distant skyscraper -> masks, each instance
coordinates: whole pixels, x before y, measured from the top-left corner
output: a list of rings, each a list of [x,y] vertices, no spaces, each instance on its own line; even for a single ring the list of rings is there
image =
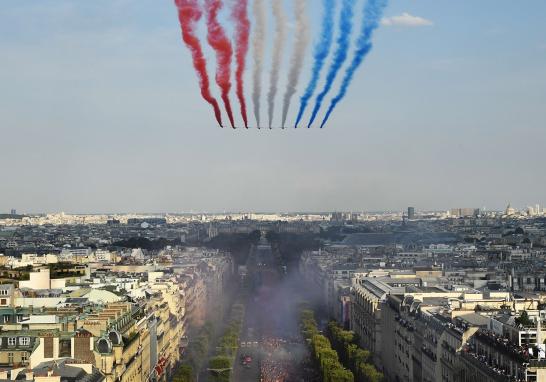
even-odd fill
[[[350,219],[352,223],[356,223],[358,220],[359,214],[357,213],[351,213],[350,215]]]
[[[16,215],[17,214],[16,209],[11,209],[11,215]]]
[[[408,207],[407,213],[409,221],[410,220],[411,220],[415,218],[415,208],[413,207]]]
[[[340,212],[333,212],[330,219],[333,222],[342,222],[343,220],[343,214]]]

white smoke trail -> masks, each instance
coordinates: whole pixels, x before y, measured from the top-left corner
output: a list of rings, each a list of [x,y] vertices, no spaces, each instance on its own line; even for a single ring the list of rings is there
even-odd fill
[[[289,73],[287,86],[284,99],[282,118],[282,126],[284,129],[291,100],[291,99],[295,93],[301,72],[306,50],[309,40],[309,23],[306,12],[306,0],[295,0],[295,16],[296,24],[294,49],[291,60],[291,67]]]
[[[260,110],[261,88],[261,84],[263,63],[266,25],[266,17],[263,0],[255,0],[254,2],[253,13],[255,21],[253,43],[254,61],[253,82],[254,82],[252,99],[253,98],[254,111],[257,127],[261,127],[260,120]]]
[[[271,72],[270,87],[268,95],[268,104],[269,126],[271,129],[275,105],[275,99],[277,92],[278,81],[283,49],[285,44],[287,24],[286,15],[283,8],[283,2],[279,0],[273,0],[272,3],[273,13],[276,24],[276,35],[274,45],[272,67]]]

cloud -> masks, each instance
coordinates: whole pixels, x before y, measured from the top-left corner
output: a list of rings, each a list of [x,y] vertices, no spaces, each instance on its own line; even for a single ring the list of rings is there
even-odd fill
[[[388,18],[384,18],[381,23],[385,26],[394,26],[409,27],[413,27],[432,26],[433,22],[424,18],[412,15],[405,12],[401,14],[403,15],[393,16]]]

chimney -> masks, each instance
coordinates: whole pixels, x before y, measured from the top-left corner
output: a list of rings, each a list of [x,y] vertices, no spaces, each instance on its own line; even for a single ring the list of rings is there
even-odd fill
[[[0,370],[0,379],[9,379],[8,376],[8,371],[6,370]]]
[[[33,371],[29,369],[29,370],[26,371],[25,375],[25,379],[28,381],[32,381],[34,380],[34,376]]]

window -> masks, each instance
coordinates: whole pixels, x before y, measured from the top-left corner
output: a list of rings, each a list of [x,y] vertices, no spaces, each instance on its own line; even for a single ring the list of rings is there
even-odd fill
[[[8,315],[3,315],[3,322],[5,323],[9,323],[10,321],[10,316]]]
[[[8,355],[8,364],[13,364],[14,362],[14,354],[13,352],[9,352]]]
[[[15,346],[16,344],[16,337],[9,337],[8,340],[8,346]]]
[[[0,300],[0,305],[7,305],[7,299],[3,298],[1,299]]]
[[[59,357],[71,357],[71,340],[69,339],[60,339],[59,342]]]
[[[43,337],[44,345],[44,358],[53,358],[54,354],[53,347],[53,338],[51,337],[45,337],[44,339]]]
[[[29,346],[30,344],[30,338],[28,337],[20,337],[19,340],[20,345],[25,346]]]
[[[21,355],[21,359],[22,363],[27,363],[28,361],[28,352],[22,352]]]

